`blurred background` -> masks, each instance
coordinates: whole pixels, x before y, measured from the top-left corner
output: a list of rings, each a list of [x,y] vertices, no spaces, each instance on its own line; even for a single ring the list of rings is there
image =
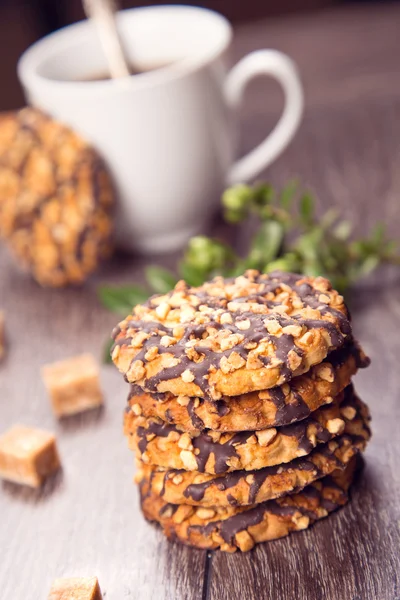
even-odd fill
[[[7,110],[19,107],[24,103],[21,89],[17,79],[15,66],[20,55],[30,44],[47,34],[64,26],[84,18],[81,0],[0,0],[0,49],[1,53],[0,70],[0,110]],[[194,5],[213,9],[222,13],[236,24],[271,18],[279,20],[287,15],[296,16],[321,11],[328,8],[345,4],[371,4],[371,2],[348,2],[341,0],[210,0],[202,2],[187,2]],[[121,0],[119,4],[121,8],[126,8],[154,4],[170,4],[174,2],[143,1]],[[373,4],[381,4],[379,0]]]

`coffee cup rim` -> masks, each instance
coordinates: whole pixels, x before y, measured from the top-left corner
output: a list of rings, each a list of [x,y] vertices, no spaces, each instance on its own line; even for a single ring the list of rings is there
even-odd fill
[[[61,87],[70,93],[87,93],[91,91],[95,93],[111,93],[122,88],[139,89],[152,87],[182,78],[201,69],[215,60],[228,48],[232,38],[232,24],[221,14],[212,10],[195,6],[174,4],[130,8],[119,12],[117,16],[118,21],[122,21],[133,14],[138,15],[142,13],[159,13],[175,11],[197,14],[202,13],[218,22],[221,27],[220,43],[213,48],[198,55],[186,57],[161,67],[153,71],[149,71],[129,77],[118,79],[85,81],[49,78],[39,72],[41,66],[51,53],[71,48],[84,40],[93,25],[87,20],[80,21],[66,26],[40,39],[29,47],[21,56],[17,65],[17,70],[19,78],[24,87],[28,90],[39,85],[46,87],[50,90]]]

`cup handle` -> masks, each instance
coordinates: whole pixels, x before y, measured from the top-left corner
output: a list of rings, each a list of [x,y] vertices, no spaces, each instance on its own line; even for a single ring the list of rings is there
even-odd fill
[[[286,147],[293,137],[300,123],[304,103],[302,86],[296,65],[287,55],[275,50],[260,50],[248,54],[235,65],[229,73],[225,82],[224,92],[228,105],[235,109],[240,104],[245,88],[250,80],[260,75],[268,75],[276,79],[282,86],[285,98],[283,112],[278,122],[273,130],[264,141],[246,155],[233,164],[227,178],[228,185],[249,180],[257,175],[265,168],[271,164]]]

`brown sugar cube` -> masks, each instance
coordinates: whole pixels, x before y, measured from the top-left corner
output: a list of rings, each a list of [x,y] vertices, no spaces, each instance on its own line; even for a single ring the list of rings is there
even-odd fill
[[[48,432],[38,429],[28,427],[21,425],[16,425],[0,437],[0,477],[14,482],[20,484],[24,484],[36,488],[40,486],[46,477],[56,471],[60,468],[60,462],[57,450],[55,436]]]
[[[102,600],[102,594],[96,577],[92,577],[90,578],[64,578],[56,579],[53,583],[47,600]]]
[[[99,368],[94,358],[91,354],[85,354],[74,357],[47,365],[42,368],[42,376],[46,387],[51,399],[53,409],[55,414],[60,417],[74,414],[97,407],[103,403],[103,398],[99,381]]]
[[[0,310],[0,361],[2,360],[5,354],[5,321],[4,312]]]

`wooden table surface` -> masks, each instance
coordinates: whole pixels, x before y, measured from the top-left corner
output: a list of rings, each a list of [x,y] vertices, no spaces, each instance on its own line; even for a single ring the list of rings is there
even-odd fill
[[[400,366],[400,287],[398,273],[390,271],[355,291],[352,303],[355,332],[373,359],[372,366],[357,377],[357,390],[372,410],[374,435],[366,453],[366,468],[348,506],[307,531],[256,548],[252,553],[231,555],[194,550],[167,541],[157,529],[145,522],[139,511],[136,487],[132,484],[133,458],[121,433],[121,416],[128,388],[114,368],[104,366],[101,373],[106,400],[105,410],[58,422],[53,416],[38,372],[42,364],[88,350],[100,358],[102,345],[117,318],[97,305],[96,288],[99,282],[123,282],[140,280],[143,260],[118,258],[81,290],[45,291],[17,272],[3,249],[0,253],[0,307],[6,311],[10,353],[0,368],[0,425],[2,431],[17,421],[54,430],[57,435],[64,468],[62,474],[47,483],[40,493],[4,483],[0,487],[0,600],[44,600],[53,577],[97,574],[107,600],[139,599],[204,600],[260,599],[339,600],[392,600],[400,598]],[[297,138],[265,176],[277,185],[296,174],[319,194],[322,206],[339,205],[362,232],[378,219],[386,221],[393,236],[400,238],[400,117],[399,37],[400,5],[343,9],[312,15],[246,25],[238,29],[233,51],[236,58],[253,49],[269,46],[288,52],[299,63],[306,90],[307,110]],[[242,117],[244,150],[252,147],[272,120],[280,98],[274,87],[261,82],[250,85]]]

